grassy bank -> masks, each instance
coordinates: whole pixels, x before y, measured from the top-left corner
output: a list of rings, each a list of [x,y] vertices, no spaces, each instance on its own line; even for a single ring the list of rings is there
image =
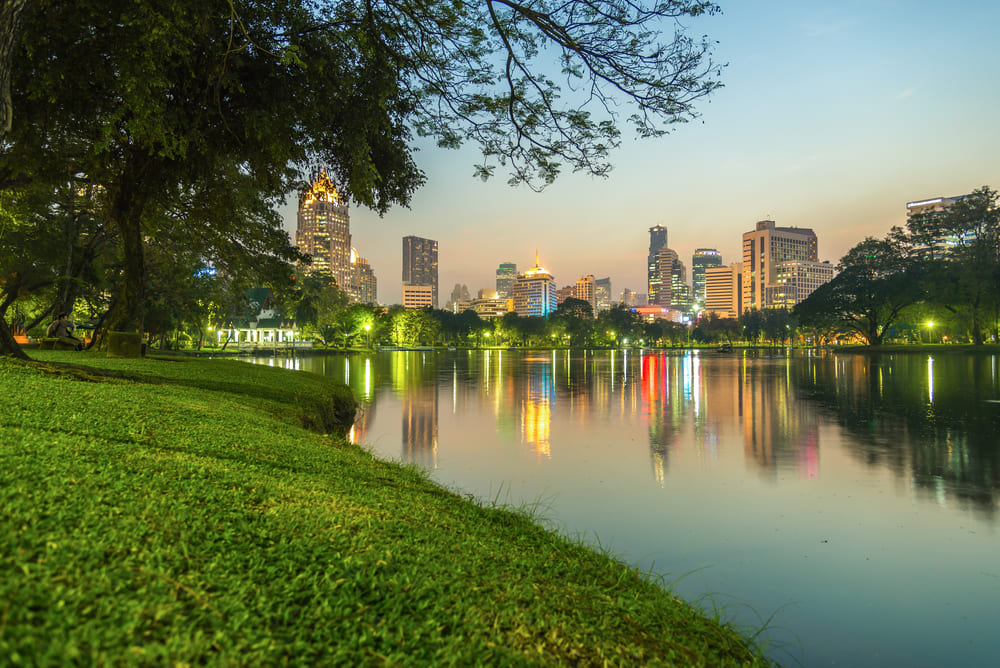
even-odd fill
[[[628,567],[539,527],[523,514],[477,506],[429,481],[421,471],[380,460],[324,431],[354,408],[340,387],[319,376],[221,360],[112,360],[86,353],[35,352],[44,367],[0,359],[0,536],[0,662],[9,665],[130,664],[467,665],[582,664],[713,666],[765,663],[733,632],[708,619]],[[66,361],[90,370],[65,369]]]

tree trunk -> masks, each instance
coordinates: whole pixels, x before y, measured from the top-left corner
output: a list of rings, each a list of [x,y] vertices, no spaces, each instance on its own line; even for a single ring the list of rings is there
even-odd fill
[[[10,82],[13,56],[20,39],[22,22],[24,18],[34,6],[37,0],[3,0],[0,4],[0,138],[11,131],[12,126],[13,110],[10,89]]]
[[[10,306],[16,298],[18,292],[14,291],[7,294],[0,306],[0,355],[13,357],[26,360],[29,359],[15,339],[6,321],[6,313]]]
[[[145,305],[145,277],[144,248],[142,236],[142,220],[146,205],[146,184],[155,180],[153,158],[140,156],[126,161],[126,172],[120,175],[116,190],[110,199],[112,203],[109,217],[117,230],[122,243],[124,263],[123,286],[100,332],[99,350],[107,350],[107,338],[104,334],[110,331],[137,332],[142,334],[142,316]]]
[[[22,349],[14,338],[4,317],[0,317],[0,355],[26,360],[30,359]]]

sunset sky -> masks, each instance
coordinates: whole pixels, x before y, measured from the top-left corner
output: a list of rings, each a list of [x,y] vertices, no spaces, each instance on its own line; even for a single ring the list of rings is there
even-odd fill
[[[471,146],[456,152],[425,145],[415,157],[429,179],[408,209],[394,209],[383,218],[352,206],[351,229],[358,252],[369,259],[378,279],[381,303],[400,302],[402,236],[415,235],[439,240],[439,306],[443,308],[455,283],[465,283],[471,292],[495,286],[495,269],[500,262],[515,261],[521,271],[534,265],[535,248],[560,287],[574,283],[579,275],[610,276],[614,300],[625,287],[645,294],[648,227],[659,224],[669,229],[669,246],[678,252],[689,271],[694,248],[718,248],[726,264],[739,261],[741,235],[759,220],[772,219],[780,226],[812,227],[818,235],[820,260],[835,262],[865,236],[883,236],[891,226],[904,224],[906,201],[963,194],[985,184],[1000,189],[1000,59],[1000,4],[992,0],[960,0],[949,5],[926,1],[844,0],[837,2],[766,1],[722,2],[723,15],[689,22],[689,34],[718,40],[714,60],[728,64],[721,74],[724,87],[698,107],[702,117],[657,140],[633,140],[627,129],[610,178],[600,179],[567,173],[542,193],[506,185],[506,175],[484,183],[472,176],[478,152]],[[281,210],[294,241],[295,209],[292,203]]]

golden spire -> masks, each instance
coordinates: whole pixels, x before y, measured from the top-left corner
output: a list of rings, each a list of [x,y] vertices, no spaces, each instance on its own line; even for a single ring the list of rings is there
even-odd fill
[[[336,188],[326,172],[324,164],[321,168],[320,174],[305,195],[305,202],[319,201],[332,202],[336,204],[341,204],[341,198]]]

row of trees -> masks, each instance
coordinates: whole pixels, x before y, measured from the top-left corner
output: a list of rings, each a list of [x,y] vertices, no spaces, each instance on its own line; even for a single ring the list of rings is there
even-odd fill
[[[686,37],[681,20],[717,12],[713,3],[696,0],[623,1],[618,0],[427,2],[416,0],[171,0],[80,2],[69,0],[0,0],[0,354],[21,354],[8,324],[17,313],[29,324],[55,311],[82,309],[98,320],[98,330],[152,332],[167,318],[191,322],[213,308],[234,308],[234,298],[186,298],[201,293],[206,264],[224,278],[207,287],[234,296],[253,284],[291,291],[291,265],[298,259],[275,211],[286,195],[300,190],[311,165],[324,163],[347,199],[381,213],[407,203],[426,178],[414,161],[415,137],[432,137],[445,149],[471,142],[483,151],[476,173],[487,179],[499,169],[509,171],[512,182],[543,188],[565,168],[604,176],[625,124],[642,136],[662,135],[670,125],[696,116],[693,105],[720,85],[708,41]]]
[[[855,339],[880,346],[887,338],[918,341],[922,328],[931,329],[937,322],[937,332],[948,331],[952,340],[970,341],[975,344],[1000,341],[1000,209],[997,192],[985,185],[942,210],[911,216],[906,229],[893,228],[884,239],[866,238],[841,258],[835,278],[815,291],[793,310],[800,326],[820,340]]]

